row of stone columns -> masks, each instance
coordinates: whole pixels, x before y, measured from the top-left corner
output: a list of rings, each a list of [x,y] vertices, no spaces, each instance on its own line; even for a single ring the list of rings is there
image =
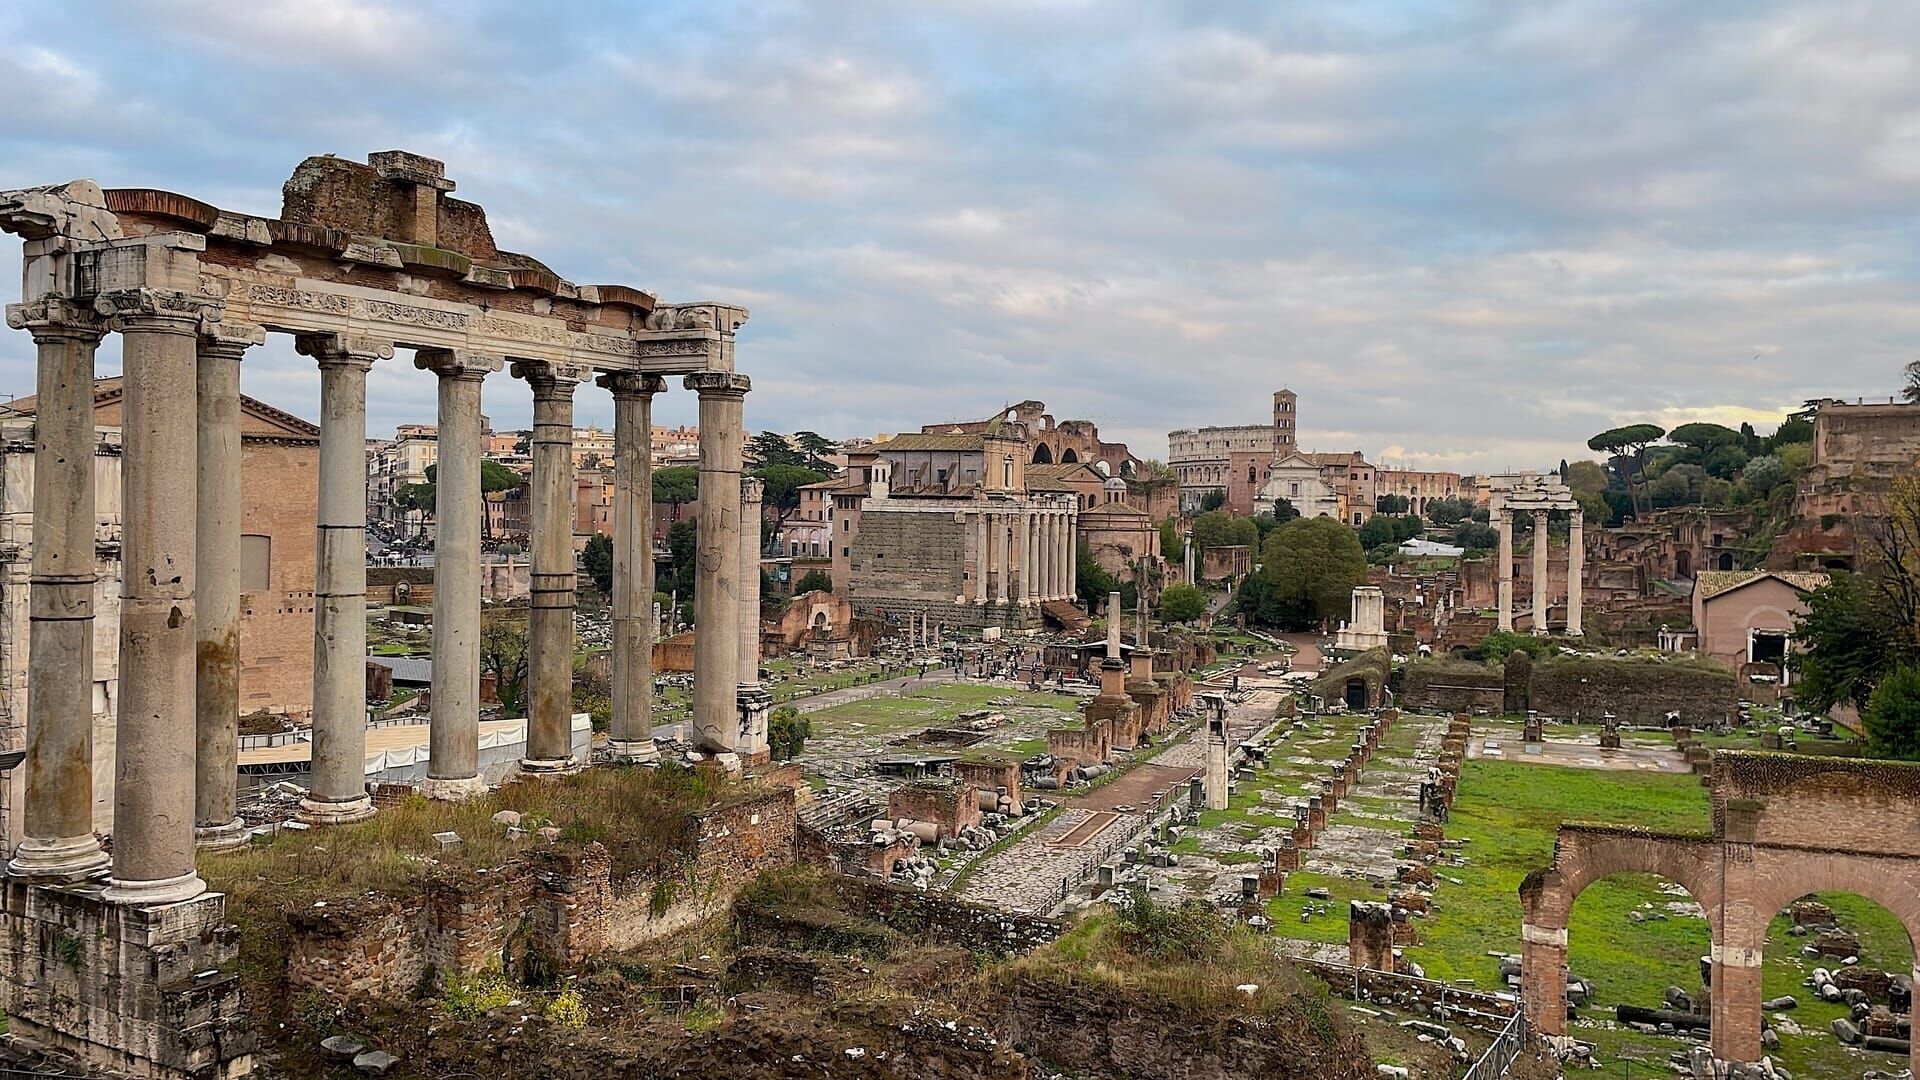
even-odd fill
[[[24,837],[9,868],[16,875],[68,881],[110,865],[92,829],[93,597],[96,584],[93,386],[96,349],[109,327],[124,334],[122,578],[115,799],[109,899],[144,904],[184,901],[205,890],[192,864],[195,845],[222,846],[245,841],[236,810],[239,673],[241,462],[239,367],[246,348],[264,342],[263,330],[224,324],[218,302],[185,293],[140,289],[101,297],[98,314],[53,299],[10,308],[9,323],[34,334],[38,364]],[[366,788],[364,461],[367,371],[394,346],[332,333],[297,339],[321,374],[321,435],[316,539],[312,780],[300,816],[314,824],[351,822],[374,813]],[[482,382],[502,358],[422,349],[415,363],[440,379],[433,705],[427,795],[460,799],[484,789],[478,773]],[[758,701],[758,560],[741,528],[741,417],[747,378],[723,371],[686,378],[702,399],[700,650],[711,658],[695,675],[701,747],[765,753],[764,707],[758,730],[734,720],[736,697]],[[572,393],[586,369],[522,361],[513,367],[535,392],[533,605],[530,629],[528,771],[561,772],[578,766],[571,745],[573,626]],[[665,387],[659,376],[615,372],[601,378],[616,402],[615,751],[628,760],[651,759],[651,397]],[[752,589],[741,587],[741,559],[750,559]],[[193,499],[182,498],[181,475],[194,476]]]
[[[1050,600],[1069,598],[1076,592],[1075,518],[1070,509],[1056,506],[995,508],[990,506],[974,511],[971,529],[974,535],[969,602],[977,604],[995,603],[1031,606]]]
[[[1513,629],[1513,556],[1512,509],[1496,506],[1491,510],[1490,520],[1498,535],[1497,572],[1497,629],[1507,633]],[[1549,634],[1548,543],[1548,509],[1533,509],[1533,539],[1531,559],[1532,579],[1533,635]],[[1566,633],[1572,636],[1582,636],[1582,575],[1584,571],[1584,533],[1582,512],[1577,508],[1570,510]]]

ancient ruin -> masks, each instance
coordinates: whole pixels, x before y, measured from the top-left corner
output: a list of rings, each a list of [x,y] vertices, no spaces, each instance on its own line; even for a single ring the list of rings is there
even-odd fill
[[[208,894],[194,867],[195,845],[234,842],[235,709],[195,707],[233,698],[240,537],[234,503],[239,470],[238,364],[269,333],[286,333],[318,364],[321,383],[311,790],[301,814],[313,826],[355,821],[374,813],[365,785],[365,510],[366,374],[404,349],[438,378],[441,475],[429,796],[457,800],[477,793],[480,382],[507,367],[534,389],[531,705],[523,772],[558,774],[578,769],[569,730],[575,563],[569,509],[574,390],[594,376],[616,398],[620,559],[617,739],[634,748],[650,741],[648,656],[651,592],[648,405],[673,374],[700,396],[702,484],[694,722],[698,747],[732,768],[764,759],[764,712],[741,608],[758,602],[742,580],[743,532],[741,414],[750,380],[734,370],[734,337],[747,312],[725,303],[664,304],[637,288],[569,283],[532,258],[496,248],[482,207],[458,200],[440,162],[395,150],[358,163],[326,155],[303,161],[286,184],[279,218],[239,214],[172,192],[75,182],[0,194],[0,226],[24,239],[24,297],[7,308],[8,325],[31,333],[39,350],[24,833],[7,870],[7,1011],[12,1031],[107,1064],[158,1075],[244,1075],[253,1037],[238,1024],[237,982],[220,970],[232,952],[220,895]],[[93,834],[94,351],[108,331],[124,335],[124,520],[112,860]],[[59,926],[99,949],[98,967],[140,974],[77,989],[44,979]],[[181,498],[180,476],[199,476],[196,498]],[[90,1003],[77,1013],[59,1003],[76,994]]]
[[[1520,513],[1532,514],[1532,632],[1537,635],[1549,634],[1549,597],[1547,563],[1549,515],[1557,510],[1569,514],[1569,534],[1565,634],[1572,636],[1582,635],[1582,582],[1584,551],[1583,518],[1580,506],[1563,483],[1554,478],[1531,475],[1494,476],[1489,506],[1492,525],[1498,533],[1498,630],[1514,630],[1513,563],[1513,517]]]

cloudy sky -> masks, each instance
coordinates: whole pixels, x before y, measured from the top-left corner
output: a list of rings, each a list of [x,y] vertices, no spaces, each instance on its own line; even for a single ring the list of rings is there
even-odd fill
[[[281,182],[304,155],[404,148],[445,160],[462,196],[486,205],[499,244],[536,255],[571,280],[628,282],[671,300],[725,298],[753,309],[739,348],[752,427],[855,435],[977,415],[1031,397],[1158,457],[1173,427],[1260,421],[1280,385],[1299,392],[1304,447],[1365,450],[1378,463],[1481,469],[1543,465],[1583,454],[1586,435],[1623,421],[1752,420],[1764,430],[1808,396],[1888,395],[1920,348],[1920,5],[1907,0],[1773,2],[1369,0],[1221,3],[976,0],[554,4],[348,0],[163,0],[142,4],[0,0],[0,188],[93,177],[105,185],[168,187],[235,210],[276,216]],[[246,391],[311,416],[318,391],[312,366],[279,341],[246,362]],[[402,361],[373,373],[371,429],[433,417],[434,381]],[[23,333],[0,334],[0,394],[32,392],[31,345]],[[505,376],[488,380],[487,407],[500,428],[526,423],[528,394]],[[668,422],[692,418],[692,396],[676,389],[658,412]],[[604,393],[582,390],[581,420],[610,422]],[[17,245],[0,242],[0,279],[17,280]]]

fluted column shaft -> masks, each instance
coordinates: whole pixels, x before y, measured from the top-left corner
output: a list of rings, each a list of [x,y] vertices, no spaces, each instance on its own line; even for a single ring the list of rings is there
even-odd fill
[[[105,330],[92,313],[54,305],[36,310],[23,306],[9,311],[9,323],[30,329],[38,351],[37,406],[34,422],[33,542],[29,602],[28,678],[23,836],[8,870],[17,875],[55,879],[83,877],[106,866],[107,858],[96,838],[93,825],[94,599],[97,580],[94,391],[95,352]]]
[[[103,309],[112,308],[123,333],[122,577],[113,854],[108,899],[137,905],[186,901],[206,890],[194,867],[195,739],[195,508],[181,492],[182,477],[193,477],[196,457],[196,365],[201,313],[209,308],[191,295],[144,290],[102,299]],[[364,465],[356,471],[363,485]]]
[[[973,603],[984,604],[988,599],[989,567],[989,517],[983,509],[974,512],[976,540],[974,558],[975,571],[972,592],[969,598]]]
[[[197,721],[195,830],[198,847],[215,850],[244,844],[247,830],[237,815],[237,754],[240,666],[238,646],[240,622],[240,533],[243,451],[240,427],[240,364],[247,348],[264,342],[264,330],[234,327],[200,338],[197,363],[196,560],[197,591],[196,678]]]
[[[1536,636],[1549,634],[1549,601],[1548,576],[1548,537],[1547,533],[1548,511],[1536,509],[1533,513],[1534,534],[1532,547],[1533,597],[1534,619],[1532,631]]]
[[[994,513],[992,526],[993,556],[998,572],[995,590],[995,600],[1002,605],[1008,603],[1011,597],[1011,561],[1010,526],[1005,513]]]
[[[435,591],[433,600],[432,681],[428,771],[421,792],[431,798],[459,800],[484,792],[486,785],[478,770],[481,603],[482,586],[481,537],[482,529],[483,387],[485,376],[503,367],[503,358],[442,350],[420,350],[414,365],[437,376],[437,459],[435,483]]]
[[[309,796],[301,805],[301,818],[315,824],[341,823],[370,817],[374,810],[366,792],[365,753],[367,718],[365,687],[365,503],[366,377],[376,358],[391,358],[392,347],[327,335],[299,339],[299,349],[317,360],[321,376],[321,420],[314,634],[315,651],[312,772]]]
[[[574,647],[574,612],[577,594],[573,540],[573,508],[574,472],[572,459],[573,393],[585,370],[541,362],[515,362],[512,374],[529,382],[534,396],[532,440],[530,610],[528,653],[528,734],[522,770],[535,773],[568,772],[579,765],[572,755],[572,663]]]
[[[764,489],[760,479],[749,477],[742,479],[740,545],[740,600],[738,614],[738,681],[736,696],[739,723],[737,750],[748,762],[757,764],[765,759],[768,749],[767,717],[771,699],[759,682],[761,584],[760,561],[760,528]]]
[[[612,701],[609,747],[616,760],[646,762],[659,760],[652,738],[652,672],[654,568],[652,554],[651,410],[653,395],[666,389],[662,377],[629,373],[611,373],[600,376],[598,383],[613,393],[615,420],[615,456],[613,504]]]
[[[700,482],[695,607],[694,729],[699,748],[709,753],[732,753],[738,749],[737,687],[739,679],[740,549],[744,397],[751,385],[746,376],[728,372],[703,372],[685,376],[684,386],[699,394]]]

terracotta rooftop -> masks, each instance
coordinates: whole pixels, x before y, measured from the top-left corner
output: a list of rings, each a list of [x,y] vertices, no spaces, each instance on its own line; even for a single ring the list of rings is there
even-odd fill
[[[1743,571],[1703,571],[1697,574],[1695,587],[1702,599],[1710,599],[1764,578],[1776,578],[1804,593],[1825,585],[1830,581],[1829,575],[1816,572],[1789,571],[1747,570]]]
[[[874,449],[881,452],[978,451],[983,449],[983,440],[980,434],[901,434],[883,443],[877,444]]]
[[[243,411],[257,417],[268,420],[285,429],[288,435],[317,438],[320,434],[319,427],[300,417],[242,394],[240,400]],[[118,401],[124,394],[123,378],[119,376],[97,378],[94,383],[94,403],[96,407]],[[0,416],[33,416],[37,410],[37,395],[28,395],[0,406]]]

